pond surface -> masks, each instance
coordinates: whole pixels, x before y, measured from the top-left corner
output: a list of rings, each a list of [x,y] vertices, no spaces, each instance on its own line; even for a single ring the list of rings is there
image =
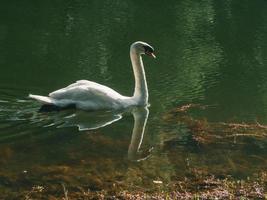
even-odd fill
[[[265,170],[267,165],[267,131],[252,134],[245,131],[241,134],[230,137],[223,135],[206,143],[194,139],[194,129],[190,129],[189,122],[169,113],[186,104],[202,105],[184,114],[190,120],[200,119],[206,123],[267,124],[267,2],[263,0],[248,1],[234,0],[211,0],[195,1],[191,0],[162,2],[158,1],[132,1],[126,0],[98,1],[67,0],[69,1],[29,1],[25,2],[1,1],[0,6],[0,185],[15,191],[36,185],[65,183],[70,184],[84,185],[95,191],[109,187],[114,182],[136,187],[145,185],[149,187],[156,180],[167,183],[176,178],[184,178],[194,169],[219,176],[232,176],[238,178],[244,178]],[[125,95],[133,95],[134,82],[129,55],[129,47],[131,43],[138,40],[146,41],[154,47],[158,59],[143,58],[148,82],[150,107],[116,112],[112,111],[90,112],[74,110],[47,113],[39,112],[40,104],[27,98],[29,93],[44,95],[78,80],[87,79],[106,85]]]

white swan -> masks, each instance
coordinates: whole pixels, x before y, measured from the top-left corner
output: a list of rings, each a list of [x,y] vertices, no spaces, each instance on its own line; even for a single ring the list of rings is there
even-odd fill
[[[114,90],[106,86],[91,81],[85,80],[80,80],[64,88],[55,91],[46,96],[34,95],[30,94],[29,97],[34,99],[40,102],[45,105],[51,105],[62,108],[70,106],[74,106],[77,108],[87,110],[115,109],[120,109],[125,108],[131,106],[143,106],[148,104],[148,92],[145,73],[141,55],[145,54],[151,56],[155,58],[153,46],[152,48],[149,44],[139,41],[132,44],[130,48],[130,56],[132,64],[135,80],[135,86],[134,93],[132,97],[124,96],[120,94]]]

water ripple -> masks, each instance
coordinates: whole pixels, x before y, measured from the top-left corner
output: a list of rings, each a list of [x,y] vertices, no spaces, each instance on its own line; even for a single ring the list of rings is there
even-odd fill
[[[0,130],[1,132],[0,137],[0,141],[2,140],[19,136],[24,136],[28,134],[40,133],[45,132],[48,128],[52,129],[73,127],[77,127],[76,131],[85,131],[97,129],[103,127],[121,119],[122,117],[121,113],[117,112],[116,113],[112,112],[101,111],[97,112],[89,112],[77,110],[66,110],[59,112],[39,112],[40,105],[36,102],[32,100],[20,98],[14,99],[12,94],[11,96],[5,95],[5,100],[0,102]]]

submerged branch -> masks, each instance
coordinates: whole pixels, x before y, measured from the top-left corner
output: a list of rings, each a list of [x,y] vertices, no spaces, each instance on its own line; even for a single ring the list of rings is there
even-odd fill
[[[210,122],[204,118],[200,119],[196,119],[190,115],[189,111],[194,108],[201,110],[206,109],[211,106],[206,105],[194,104],[189,104],[176,108],[175,108],[170,111],[163,116],[163,121],[174,124],[184,124],[188,129],[192,135],[192,139],[193,139],[199,143],[213,143],[232,142],[227,140],[227,139],[235,137],[246,137],[263,138],[267,138],[267,125],[263,125],[258,122],[254,123],[242,123],[228,122],[230,123],[224,122]]]

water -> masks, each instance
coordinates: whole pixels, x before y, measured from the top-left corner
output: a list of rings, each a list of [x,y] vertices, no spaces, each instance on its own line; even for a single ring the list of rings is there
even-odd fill
[[[227,123],[267,124],[267,12],[267,4],[265,0],[247,1],[217,1],[205,0],[200,2],[191,0],[162,2],[148,1],[79,1],[35,2],[0,2],[0,165],[0,184],[11,190],[18,184],[26,188],[34,185],[57,184],[63,182],[76,185],[85,185],[93,190],[108,188],[112,182],[128,185],[152,187],[154,180],[162,180],[165,184],[176,178],[182,178],[195,169],[220,176],[247,177],[266,169],[267,141],[265,130],[255,135],[245,132],[245,136],[228,137],[223,135],[216,136],[207,143],[194,139],[195,134],[190,127],[190,120],[201,119],[209,123]],[[144,58],[150,97],[150,110],[138,109],[115,112],[108,111],[92,112],[69,110],[58,112],[42,113],[38,112],[39,104],[27,98],[28,93],[45,95],[50,92],[80,79],[87,79],[107,85],[127,96],[133,94],[134,82],[129,57],[129,47],[131,43],[138,40],[146,41],[155,48],[157,59]],[[210,105],[204,109],[198,108],[185,114],[188,120],[183,120],[175,115],[168,115],[176,108],[185,104]]]

